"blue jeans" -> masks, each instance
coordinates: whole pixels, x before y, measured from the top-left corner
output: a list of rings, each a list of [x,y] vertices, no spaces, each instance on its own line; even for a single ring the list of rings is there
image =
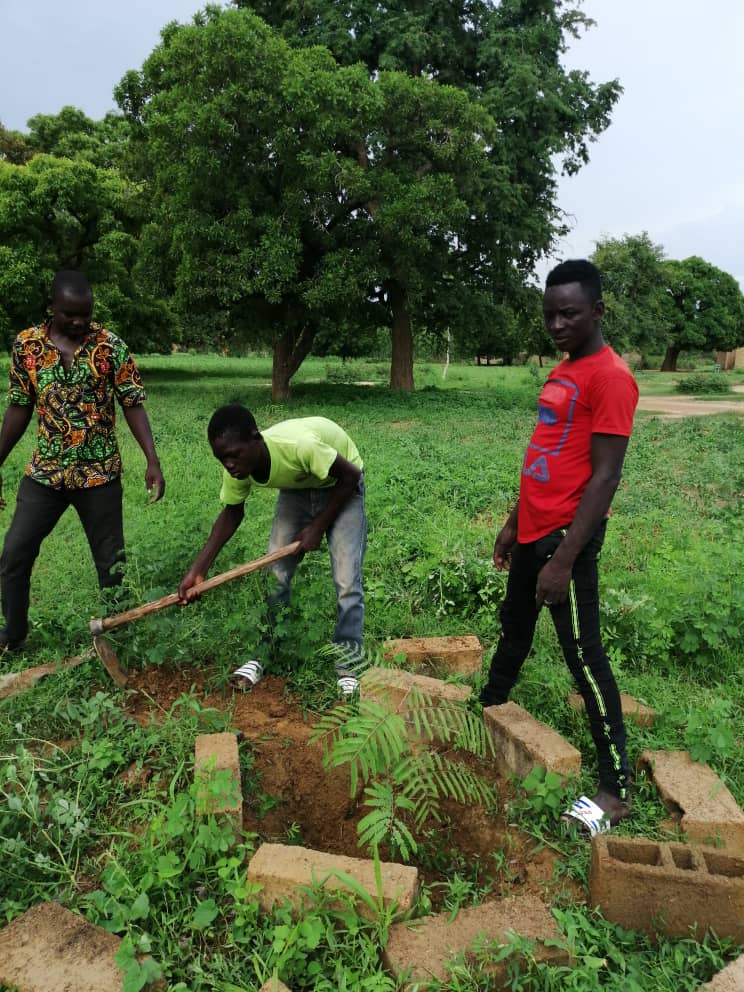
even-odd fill
[[[365,510],[364,481],[362,477],[354,494],[345,505],[326,533],[333,579],[337,596],[337,621],[332,641],[342,650],[336,662],[336,671],[339,677],[353,673],[360,666],[363,643],[364,605],[362,569],[367,539],[367,522]],[[314,519],[326,506],[333,492],[333,488],[323,489],[280,490],[276,506],[269,544],[270,552],[292,542],[298,533]],[[302,557],[298,555],[279,560],[269,567],[275,581],[275,588],[268,597],[270,612],[289,604],[291,581]]]

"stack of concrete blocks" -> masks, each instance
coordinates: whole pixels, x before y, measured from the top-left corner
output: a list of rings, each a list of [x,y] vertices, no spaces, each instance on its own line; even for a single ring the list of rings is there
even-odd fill
[[[675,825],[685,832],[690,843],[659,843],[642,839],[602,835],[593,838],[589,881],[591,902],[607,919],[622,926],[680,938],[696,932],[699,938],[709,929],[744,944],[744,814],[723,783],[707,765],[693,762],[686,751],[645,751],[640,756],[639,767],[651,775],[668,809],[676,816]]]

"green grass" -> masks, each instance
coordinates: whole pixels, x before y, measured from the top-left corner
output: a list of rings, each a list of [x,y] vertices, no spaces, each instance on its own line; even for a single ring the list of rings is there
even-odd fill
[[[168,485],[165,500],[150,507],[144,490],[142,454],[122,427],[128,565],[126,595],[132,605],[173,591],[208,533],[219,506],[220,465],[211,457],[204,432],[214,407],[236,399],[251,407],[260,425],[320,412],[347,427],[365,458],[370,528],[365,574],[369,648],[392,636],[476,633],[488,647],[495,641],[504,579],[490,564],[493,539],[517,494],[523,449],[533,426],[540,371],[451,365],[443,382],[440,363],[416,366],[417,394],[394,396],[385,389],[386,362],[312,359],[303,365],[286,406],[271,404],[269,359],[181,355],[142,359],[149,412]],[[193,733],[229,726],[230,715],[204,710],[196,699],[184,699],[162,724],[141,728],[123,714],[121,693],[101,684],[96,664],[41,683],[25,696],[0,704],[0,780],[7,795],[24,797],[0,815],[0,914],[9,919],[39,898],[62,898],[127,936],[132,988],[137,987],[134,952],[150,950],[166,967],[172,989],[252,989],[277,968],[292,989],[383,989],[392,987],[378,962],[385,928],[337,916],[321,904],[299,930],[280,914],[259,923],[247,910],[241,872],[224,850],[217,828],[196,839],[188,816]],[[712,766],[744,805],[744,739],[740,715],[744,706],[744,595],[740,579],[744,540],[744,424],[739,416],[720,416],[676,421],[639,418],[615,501],[601,568],[603,626],[621,687],[660,711],[654,729],[628,728],[631,759],[645,748],[688,748]],[[709,978],[734,950],[724,942],[663,941],[653,946],[639,934],[623,934],[580,906],[556,907],[563,932],[574,942],[578,961],[573,977],[537,966],[523,970],[514,989],[692,989]],[[132,667],[150,662],[204,670],[217,685],[261,631],[263,579],[253,576],[206,595],[198,605],[165,611],[116,634],[117,651]],[[79,521],[69,512],[43,547],[33,580],[29,654],[11,659],[17,669],[79,652],[90,644],[87,621],[109,609],[100,601]],[[321,652],[333,629],[335,605],[325,552],[308,557],[297,574],[295,605],[285,624],[275,666],[310,708],[331,699],[332,664]],[[586,722],[565,703],[570,681],[549,622],[544,618],[514,698],[581,747],[589,789],[596,769]],[[264,553],[273,510],[272,495],[259,492],[249,500],[246,522],[212,569],[222,570]],[[665,813],[651,787],[641,786],[629,832],[657,838]],[[545,821],[536,830],[536,841],[558,846],[571,877],[585,881],[587,859]],[[31,429],[3,470],[6,526],[34,434]],[[118,772],[145,762],[156,774],[142,794],[122,787]],[[659,373],[639,373],[642,391],[674,389]],[[172,849],[182,866],[179,883],[170,881],[161,858]],[[473,992],[486,986],[464,972],[447,987]],[[515,813],[525,830],[536,820],[529,798]],[[80,875],[99,893],[93,899],[80,895]],[[43,741],[70,741],[66,751],[45,747]],[[200,855],[193,865],[185,855],[191,843]]]

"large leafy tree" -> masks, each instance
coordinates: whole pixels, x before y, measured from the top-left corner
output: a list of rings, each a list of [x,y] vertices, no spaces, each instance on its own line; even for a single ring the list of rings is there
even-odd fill
[[[652,241],[646,231],[638,235],[628,235],[617,239],[609,238],[598,240],[592,259],[601,272],[606,313],[603,323],[603,330],[609,342],[618,350],[634,349],[643,354],[650,350],[658,350],[667,317],[668,296],[664,275],[664,248]]]
[[[48,289],[55,270],[66,268],[82,269],[88,274],[96,292],[96,315],[114,330],[122,333],[133,347],[166,348],[173,338],[164,307],[142,293],[136,274],[137,240],[141,208],[138,192],[115,171],[99,168],[89,162],[37,154],[25,165],[15,165],[0,160],[0,330],[8,340],[16,331],[43,317],[48,300]]]
[[[693,256],[681,261],[671,260],[662,263],[667,303],[666,326],[666,351],[661,371],[675,371],[679,354],[684,350],[731,350],[744,344],[744,298],[737,282],[732,276],[701,258]]]
[[[479,319],[499,323],[506,305],[519,312],[518,295],[536,261],[565,229],[557,203],[556,162],[568,173],[576,172],[588,159],[589,144],[609,123],[610,112],[621,90],[616,81],[594,85],[583,71],[565,71],[561,59],[569,40],[591,24],[572,4],[557,0],[428,0],[393,0],[383,5],[371,0],[236,0],[239,6],[250,6],[295,45],[326,44],[341,64],[363,63],[371,76],[391,69],[459,87],[488,112],[496,127],[488,145],[481,200],[470,215],[464,230],[448,232],[453,275],[462,289],[459,307],[453,310],[451,293],[443,307],[458,325]],[[432,316],[443,316],[437,288],[447,284],[441,266],[431,269],[431,292],[415,296],[404,283],[388,282],[394,331],[392,382],[402,388],[412,388],[412,344],[410,330],[414,323],[432,330]]]
[[[153,216],[142,236],[151,274],[161,288],[171,284],[189,332],[208,338],[236,331],[252,341],[272,344],[274,398],[286,396],[291,376],[319,336],[328,339],[388,325],[399,353],[408,349],[407,360],[393,367],[392,385],[412,389],[411,306],[416,305],[433,322],[445,322],[462,302],[465,252],[452,252],[459,234],[462,240],[483,202],[490,170],[486,151],[495,134],[492,119],[460,90],[401,73],[381,73],[373,79],[362,66],[339,67],[326,48],[293,49],[260,19],[246,11],[209,8],[190,25],[170,25],[140,73],[128,73],[116,95],[131,125],[135,160],[152,193]]]

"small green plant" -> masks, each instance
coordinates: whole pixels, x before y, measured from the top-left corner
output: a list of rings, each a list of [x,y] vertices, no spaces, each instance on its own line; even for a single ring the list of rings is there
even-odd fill
[[[554,822],[557,818],[564,802],[564,792],[562,780],[555,772],[547,771],[541,766],[535,766],[522,781],[522,786],[526,795],[524,802],[524,807],[532,816],[535,822],[542,824]]]
[[[699,762],[724,764],[731,753],[735,738],[732,716],[733,704],[729,699],[715,699],[702,706],[689,709],[685,734],[685,743],[692,759]]]
[[[371,810],[358,824],[360,844],[372,850],[385,842],[407,862],[417,852],[419,842],[413,833],[420,831],[428,818],[440,819],[439,806],[441,800],[448,797],[462,803],[480,803],[491,807],[495,801],[492,787],[462,763],[427,746],[428,742],[439,741],[484,757],[493,747],[481,717],[454,703],[442,702],[435,705],[427,694],[413,687],[405,698],[405,714],[395,710],[388,700],[362,699],[355,704],[344,704],[324,715],[314,728],[311,741],[323,740],[325,745],[324,761],[327,766],[350,765],[351,796],[363,795],[363,803]],[[419,745],[411,747],[411,735]]]

